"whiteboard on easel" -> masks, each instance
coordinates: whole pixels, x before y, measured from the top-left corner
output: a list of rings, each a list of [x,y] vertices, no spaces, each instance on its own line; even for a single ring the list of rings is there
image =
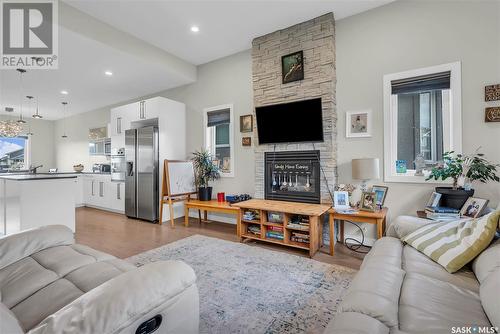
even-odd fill
[[[194,166],[192,161],[167,161],[166,166],[168,170],[167,170],[169,189],[169,196],[183,195],[197,192],[196,191],[196,188],[194,170]]]

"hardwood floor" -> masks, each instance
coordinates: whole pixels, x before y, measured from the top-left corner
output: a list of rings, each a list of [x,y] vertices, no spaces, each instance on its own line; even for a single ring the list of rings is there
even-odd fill
[[[176,219],[176,226],[173,230],[169,224],[159,225],[128,218],[124,215],[109,212],[91,208],[77,208],[76,213],[76,232],[75,236],[77,242],[108,253],[120,258],[125,258],[175,241],[196,234],[237,242],[236,225],[217,222],[212,222],[199,224],[197,219],[192,219],[189,227],[184,227],[182,218]],[[341,265],[358,270],[364,255],[350,251],[344,245],[338,244],[335,247],[335,256],[328,255],[328,247],[324,247],[314,256],[315,260],[327,263]],[[308,256],[307,252],[286,247],[264,243],[256,241],[247,244],[306,257]]]

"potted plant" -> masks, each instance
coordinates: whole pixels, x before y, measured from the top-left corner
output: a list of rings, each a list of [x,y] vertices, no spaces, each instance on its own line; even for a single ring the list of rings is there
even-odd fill
[[[500,178],[496,174],[497,169],[500,165],[491,163],[484,158],[484,154],[477,153],[470,155],[457,154],[453,151],[443,153],[443,163],[433,168],[426,180],[434,179],[437,180],[445,180],[449,178],[453,178],[453,183],[452,187],[436,187],[436,192],[442,194],[441,205],[458,209],[462,207],[469,197],[473,196],[475,190],[468,187],[463,188],[467,182],[479,181],[483,183],[490,181],[500,182]]]
[[[194,164],[195,171],[196,177],[196,181],[198,189],[198,199],[203,201],[207,201],[211,200],[212,196],[212,187],[209,186],[209,182],[218,179],[220,176],[219,168],[214,164],[212,155],[206,150],[202,150],[194,152],[192,160]]]

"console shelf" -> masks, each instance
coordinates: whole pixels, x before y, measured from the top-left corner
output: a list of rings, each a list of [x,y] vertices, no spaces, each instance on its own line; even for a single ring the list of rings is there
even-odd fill
[[[329,210],[330,206],[318,204],[299,203],[291,202],[268,200],[254,199],[234,204],[232,205],[241,209],[238,218],[238,235],[241,242],[249,239],[272,243],[310,251],[308,256],[312,257],[321,248],[322,230],[321,217]],[[309,222],[309,227],[300,228],[286,226],[297,217],[306,217]],[[259,212],[260,220],[247,221],[243,219],[244,211],[250,210]],[[249,226],[260,226],[260,235],[253,234],[248,231]],[[277,221],[269,222],[268,213],[273,213],[274,219],[277,215],[282,218],[281,221]],[[292,240],[292,237],[296,239],[295,233],[301,233],[300,240],[309,240],[309,242],[300,242]],[[283,240],[275,238],[269,237],[269,234],[273,235],[282,236]]]

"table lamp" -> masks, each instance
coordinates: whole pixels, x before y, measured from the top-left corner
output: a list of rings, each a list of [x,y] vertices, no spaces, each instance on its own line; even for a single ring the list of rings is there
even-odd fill
[[[367,189],[367,181],[369,180],[380,179],[379,170],[379,158],[362,158],[360,159],[352,159],[352,178],[356,180],[362,180],[361,189],[364,193]]]

